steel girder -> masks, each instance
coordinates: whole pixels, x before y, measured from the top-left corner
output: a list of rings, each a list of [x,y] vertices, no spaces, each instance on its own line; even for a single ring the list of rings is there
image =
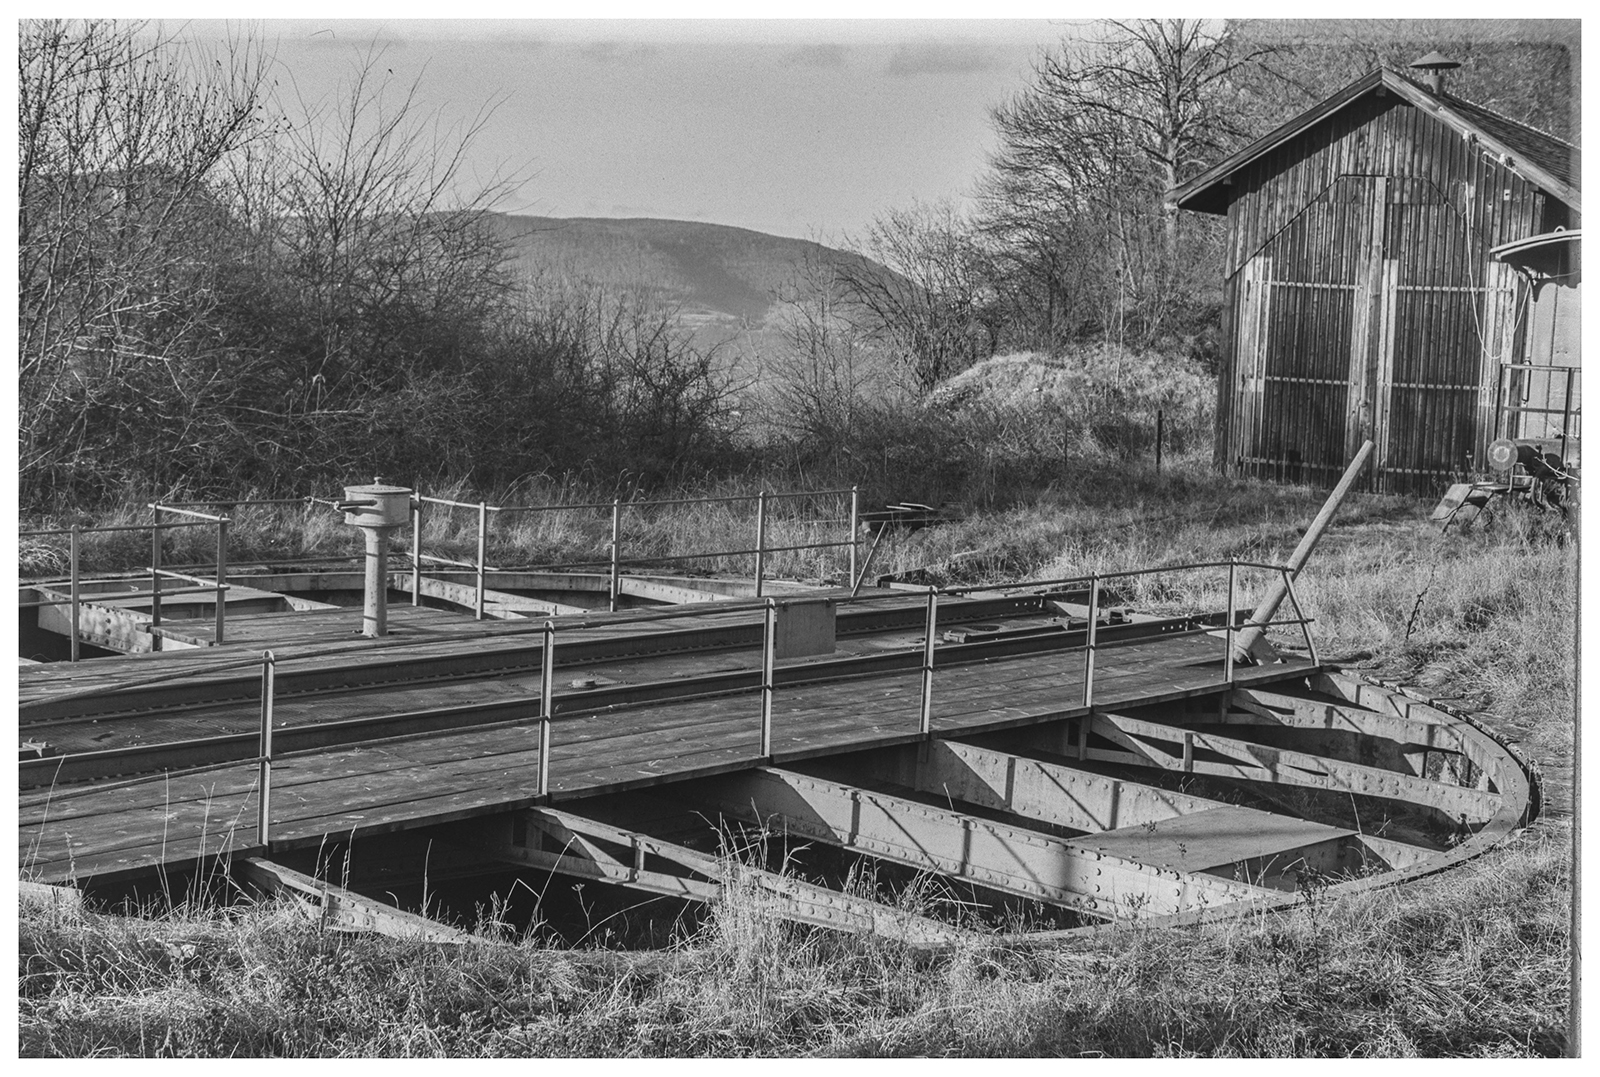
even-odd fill
[[[393,937],[451,943],[481,943],[481,938],[414,913],[405,911],[261,858],[251,857],[236,863],[234,870],[264,892],[289,894],[306,915],[336,929],[368,931]]]
[[[1473,824],[1480,824],[1495,816],[1503,803],[1498,793],[1445,783],[1385,769],[1210,734],[1108,712],[1095,711],[1087,727],[1093,733],[1117,745],[1120,750],[1084,748],[1085,758],[1206,775],[1300,786],[1395,800],[1431,807]],[[1195,759],[1196,750],[1223,756],[1224,762]],[[1176,753],[1155,746],[1159,743],[1176,745]]]
[[[870,933],[920,946],[949,945],[967,934],[937,921],[738,862],[735,858],[721,858],[565,811],[547,808],[535,808],[458,828],[457,839],[502,862],[608,882],[659,895],[711,903],[726,900],[729,887],[736,887],[783,919],[856,933]]]
[[[695,788],[727,816],[912,867],[974,882],[987,888],[1109,918],[1181,913],[1258,898],[1267,890],[1221,877],[1146,864],[1033,830],[775,768],[762,768],[699,783]]]
[[[940,798],[1074,830],[1096,832],[1149,824],[1218,807],[1215,801],[960,741],[934,739],[916,745],[877,751],[866,761],[826,767],[826,775],[847,782],[854,771],[865,767],[875,780]]]
[[[1440,721],[1409,717],[1403,718],[1343,704],[1323,702],[1260,689],[1234,689],[1230,702],[1263,724],[1276,724],[1300,730],[1321,730],[1350,733],[1385,739],[1403,745],[1413,745],[1434,750],[1461,752],[1464,739],[1455,725]],[[1246,719],[1243,724],[1255,724]]]
[[[1284,881],[1307,868],[1324,873],[1359,867],[1365,860],[1355,831],[1089,772],[1078,768],[957,741],[931,741],[921,745],[876,753],[865,765],[875,778],[954,802],[1087,833],[1077,843],[1101,852],[1120,850],[1136,862],[1191,871],[1213,871],[1233,866],[1244,879],[1268,877]],[[1399,843],[1390,842],[1385,852],[1403,856]],[[829,768],[828,776],[841,777],[840,768]]]

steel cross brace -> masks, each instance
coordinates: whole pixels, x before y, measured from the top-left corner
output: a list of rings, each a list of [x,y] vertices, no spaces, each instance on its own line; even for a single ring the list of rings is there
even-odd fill
[[[483,939],[415,913],[405,911],[261,858],[251,857],[235,863],[235,871],[264,892],[290,894],[307,915],[335,928],[372,932],[393,937],[452,943],[483,943]]]
[[[724,900],[730,886],[748,890],[759,903],[783,919],[857,933],[869,933],[923,947],[949,945],[967,936],[966,932],[926,918],[789,877],[563,811],[549,808],[532,808],[460,831],[464,842],[501,861],[603,881],[666,896],[712,903]],[[560,853],[540,848],[535,832],[546,834],[562,845]],[[627,853],[619,857],[607,846],[621,846]]]
[[[964,878],[994,890],[1083,911],[1106,919],[1185,912],[1262,897],[1268,891],[1213,875],[1190,873],[1142,864],[1035,831],[909,800],[774,768],[759,768],[729,777],[708,780],[693,787],[726,815],[927,871]]]
[[[947,803],[955,801],[1075,830],[1095,832],[1148,824],[1219,807],[1217,801],[955,740],[935,739],[918,744],[884,750],[863,764],[877,780],[931,795]],[[843,766],[826,768],[826,775],[848,782],[849,776]]]
[[[1461,751],[1464,738],[1456,725],[1446,722],[1397,717],[1345,704],[1311,700],[1260,689],[1237,689],[1232,692],[1230,702],[1241,709],[1266,720],[1292,728],[1340,731],[1385,738],[1401,744],[1410,744],[1443,751]]]
[[[1295,785],[1398,800],[1429,806],[1480,823],[1492,818],[1503,802],[1499,794],[1430,780],[1383,769],[1179,728],[1108,712],[1094,712],[1090,730],[1127,750],[1118,752],[1090,752],[1090,757],[1200,774]],[[1150,741],[1184,744],[1224,756],[1231,762],[1220,763],[1193,759],[1190,753],[1181,758],[1154,746]]]

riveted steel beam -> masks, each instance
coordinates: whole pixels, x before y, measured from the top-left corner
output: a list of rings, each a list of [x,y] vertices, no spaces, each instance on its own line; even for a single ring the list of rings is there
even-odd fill
[[[1503,772],[1501,753],[1487,737],[1466,733],[1472,724],[1442,705],[1413,697],[1404,689],[1391,690],[1341,674],[1320,674],[1309,679],[1313,688],[1360,707],[1407,721],[1443,722],[1463,731],[1459,750],[1483,775],[1491,790],[1504,794],[1514,801],[1522,800],[1524,781],[1513,771],[1504,771],[1503,776],[1513,788],[1501,789],[1496,778]]]
[[[711,903],[727,900],[730,886],[779,918],[855,933],[869,933],[919,946],[944,946],[965,938],[967,933],[934,920],[724,858],[720,858],[643,834],[556,809],[534,808],[457,827],[457,839],[498,860],[611,883],[656,894]]]
[[[1094,832],[1146,824],[1218,807],[1217,801],[1098,774],[960,741],[932,740],[876,752],[863,760],[843,761],[831,766],[822,761],[807,769],[819,769],[827,776],[848,783],[856,772],[870,774],[873,781],[901,786],[937,797],[1075,830]]]
[[[1403,801],[1432,807],[1476,824],[1489,820],[1500,808],[1503,800],[1498,794],[1306,753],[1270,747],[1107,712],[1096,712],[1091,719],[1090,731],[1119,745],[1124,751],[1089,751],[1088,757],[1192,773],[1294,785]],[[1224,757],[1225,762],[1197,759],[1192,755],[1195,750],[1208,751]],[[1181,756],[1155,746],[1157,742],[1183,746]]]
[[[1267,878],[1279,886],[1293,886],[1293,877],[1308,869],[1327,875],[1358,868],[1371,859],[1361,854],[1356,831],[1083,771],[1075,767],[954,741],[936,741],[877,752],[853,764],[810,768],[830,778],[849,782],[852,771],[872,774],[872,779],[929,793],[954,807],[958,803],[1007,814],[1087,832],[1072,841],[1086,848],[1153,866],[1207,872],[1259,882]],[[1405,857],[1404,847],[1379,853],[1388,864]]]
[[[1436,720],[1425,720],[1416,716],[1400,717],[1343,704],[1303,698],[1260,689],[1236,689],[1231,694],[1232,704],[1261,719],[1297,729],[1337,731],[1384,738],[1402,744],[1409,744],[1447,751],[1460,751],[1464,740],[1458,723]]]
[[[1260,897],[1263,889],[1217,877],[1146,865],[1022,827],[996,822],[902,798],[773,768],[762,768],[694,784],[693,788],[725,815],[924,870],[964,879],[1001,892],[1039,900],[1110,919],[1192,911]]]
[[[480,943],[480,938],[417,914],[408,912],[263,859],[251,857],[235,864],[235,872],[266,893],[281,893],[291,896],[307,915],[330,927],[347,930],[367,931],[388,936],[433,942]]]

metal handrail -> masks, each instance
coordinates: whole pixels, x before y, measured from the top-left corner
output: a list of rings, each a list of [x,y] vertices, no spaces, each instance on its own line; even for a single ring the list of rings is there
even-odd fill
[[[146,503],[152,514],[151,523],[19,530],[19,538],[69,536],[69,586],[72,594],[68,599],[21,603],[19,609],[34,609],[66,605],[71,607],[71,633],[69,662],[75,663],[81,659],[81,608],[85,600],[82,594],[81,541],[84,535],[131,532],[149,532],[151,537],[150,586],[149,591],[118,592],[108,597],[123,599],[148,597],[151,601],[151,629],[160,626],[160,603],[163,596],[204,592],[215,593],[215,642],[219,645],[225,642],[225,594],[230,588],[226,581],[226,544],[230,517],[197,512],[177,504]],[[160,536],[162,532],[191,527],[213,527],[217,530],[215,572],[214,580],[162,568],[160,562]],[[196,583],[198,587],[173,589],[161,587],[161,579],[175,579]],[[173,513],[191,518],[186,520],[162,521],[161,513]]]
[[[158,593],[163,597],[200,593],[215,593],[216,587],[208,582],[200,585],[186,588],[163,589],[158,592],[148,590],[82,595],[79,600],[79,605],[95,605],[97,599],[120,599],[149,598]],[[19,603],[17,609],[29,609],[71,605],[74,601],[70,598]],[[38,588],[46,585],[33,584],[21,586]]]
[[[859,588],[856,573],[859,538],[859,487],[847,489],[735,495],[623,502],[620,498],[607,503],[530,506],[498,506],[482,501],[473,503],[415,493],[412,499],[412,605],[421,606],[423,563],[440,564],[471,570],[477,575],[473,610],[478,621],[486,618],[487,573],[505,571],[557,571],[605,567],[608,571],[608,609],[614,613],[620,605],[622,569],[629,567],[753,555],[756,596],[764,591],[765,561],[766,554],[850,547],[850,579]],[[624,557],[622,551],[622,516],[624,509],[643,510],[659,506],[739,502],[756,501],[756,546],[748,549],[664,555],[655,557]],[[486,565],[487,537],[491,515],[506,513],[611,509],[611,538],[606,559],[572,561],[499,569]],[[846,540],[806,543],[775,547],[766,544],[767,505],[770,501],[833,496],[850,495],[849,536]],[[477,556],[471,563],[422,553],[423,506],[437,505],[450,508],[478,511]]]
[[[181,508],[197,506],[227,506],[231,507],[293,504],[304,505],[315,503],[333,504],[326,499],[319,499],[310,494],[298,497],[269,499],[230,499],[224,498],[209,500],[174,502],[163,502],[164,506],[171,508]]]
[[[162,503],[147,503],[147,508],[157,512],[172,512],[199,520],[213,523],[227,520],[229,517],[198,512],[190,509]]]
[[[126,525],[108,525],[93,527],[81,527],[76,529],[80,535],[104,533],[136,531],[147,532],[153,529],[170,530],[185,528],[211,526],[207,521],[178,521],[169,523]],[[18,531],[19,537],[59,536],[73,534],[74,528],[61,528]]]
[[[767,596],[758,607],[762,612],[762,659],[757,691],[760,703],[758,760],[771,762],[774,705],[777,626],[777,600]],[[539,763],[536,796],[548,797],[550,756],[553,744],[554,657],[556,620],[545,620],[540,692]],[[1132,646],[1161,639],[1217,633],[1218,627],[1208,626],[1165,633],[1149,639],[1131,639],[1101,644],[1097,639],[1100,575],[1091,574],[1089,615],[1086,627],[1083,706],[1093,712],[1095,655],[1104,646]],[[921,688],[918,713],[918,733],[931,738],[939,594],[950,592],[933,585],[927,589],[927,607],[921,667]],[[1209,567],[1228,566],[1228,606],[1221,629],[1225,637],[1221,686],[1228,687],[1234,684],[1234,636],[1239,629],[1237,611],[1237,561],[1210,563]],[[1259,629],[1299,623],[1312,650],[1312,663],[1317,664],[1308,618],[1298,617],[1252,624]],[[1281,569],[1291,589],[1291,600],[1300,613],[1286,566]],[[1086,723],[1079,724],[1080,758],[1086,733]],[[608,617],[603,624],[615,625],[624,621]],[[717,606],[714,612],[727,613],[727,606]],[[575,624],[568,628],[584,628],[588,624]],[[696,610],[690,616],[708,612]]]
[[[258,756],[180,771],[187,774],[255,763],[257,767],[257,842],[269,847],[272,839],[271,810],[276,657],[269,649],[261,654],[260,723]],[[554,678],[557,625],[553,618],[542,623],[541,675],[537,750],[536,797],[543,801],[549,797],[554,727]],[[760,700],[760,761],[771,761],[777,630],[777,600],[768,596],[760,602],[763,624],[761,673],[758,689]],[[935,585],[928,588],[917,729],[923,737],[932,737],[932,699],[934,691],[938,596],[945,591]],[[1147,643],[1148,639],[1132,639],[1101,644],[1097,641],[1099,577],[1091,576],[1090,605],[1085,644],[1084,706],[1092,711],[1094,660],[1099,647]],[[1225,618],[1224,686],[1233,684],[1233,635],[1236,630],[1236,565],[1229,563],[1228,613]],[[1317,661],[1307,618],[1264,622],[1254,627],[1301,624],[1315,665]],[[81,790],[51,791],[57,800],[104,790],[99,785]],[[676,617],[727,613],[725,605],[703,610],[677,610]],[[1217,630],[1205,627],[1161,634],[1153,639],[1167,639]],[[173,772],[161,772],[117,784],[130,785],[171,778]],[[653,617],[607,618],[606,625],[663,617],[660,613]],[[1287,569],[1282,569],[1296,613],[1300,612]],[[1078,733],[1080,759],[1087,734],[1086,723],[1080,722]],[[226,664],[213,672],[256,664],[255,659]],[[153,683],[184,675],[168,674],[149,679]],[[583,629],[588,623],[567,626]],[[294,657],[311,658],[320,655],[308,654]]]

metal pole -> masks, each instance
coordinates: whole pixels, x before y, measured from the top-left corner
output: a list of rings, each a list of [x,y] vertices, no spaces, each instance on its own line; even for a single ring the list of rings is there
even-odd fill
[[[1286,569],[1280,569],[1288,598],[1295,613],[1296,618],[1300,621],[1309,656],[1313,665],[1320,665],[1316,645],[1310,626],[1310,621],[1306,619],[1298,602]]]
[[[80,525],[74,524],[71,529],[69,554],[70,566],[71,624],[71,641],[70,662],[80,661]]]
[[[857,486],[852,486],[850,493],[849,545],[849,580],[853,589],[856,584],[858,550],[859,518],[859,490]]]
[[[757,496],[757,518],[756,522],[757,538],[757,544],[755,554],[755,597],[762,597],[763,591],[764,559],[764,552],[766,533],[766,493],[763,489]]]
[[[548,794],[549,774],[549,758],[552,739],[552,728],[555,632],[554,621],[547,620],[544,625],[541,664],[541,704],[539,728],[539,767],[536,793],[542,798]]]
[[[919,732],[925,736],[931,732],[932,692],[935,653],[935,642],[937,627],[937,607],[938,587],[932,586],[928,589],[923,662],[923,676]]]
[[[1561,467],[1564,472],[1568,464],[1568,441],[1571,418],[1573,394],[1573,379],[1575,371],[1568,369],[1565,373],[1565,385],[1561,441]]]
[[[1234,556],[1230,555],[1228,570],[1226,622],[1225,636],[1224,681],[1231,686],[1234,681],[1234,640],[1236,613],[1236,587],[1237,567]]]
[[[217,539],[216,556],[217,578],[215,618],[215,644],[220,647],[225,641],[225,607],[227,558],[226,545],[228,528],[230,522],[227,517],[217,521]]]
[[[1083,705],[1087,707],[1092,706],[1092,700],[1099,600],[1099,579],[1097,573],[1090,576],[1091,584],[1086,642],[1086,648]]]
[[[275,691],[275,659],[273,651],[264,651],[261,678],[261,708],[258,817],[258,844],[269,845],[270,802],[271,786],[273,711]]]
[[[763,759],[770,758],[776,630],[776,600],[767,598],[764,612],[764,636],[762,662],[761,701],[761,729],[760,754]]]
[[[152,508],[153,518],[151,556],[151,630],[159,627],[161,620],[160,578],[161,547],[160,509]],[[160,650],[160,638],[153,630],[150,637],[152,650]]]
[[[620,586],[620,499],[614,499],[612,509],[611,559],[610,567],[609,608],[614,612],[618,609]]]
[[[480,501],[478,508],[478,534],[476,576],[476,620],[484,620],[485,600],[485,573],[488,512],[486,503]]]
[[[1287,563],[1288,579],[1293,579],[1303,567],[1373,451],[1374,443],[1367,439],[1363,444],[1303,537]],[[1285,582],[1279,582],[1256,608],[1245,626],[1234,640],[1234,648],[1247,662],[1251,649],[1265,632],[1258,626],[1270,622],[1287,593]]]
[[[852,599],[856,597],[864,580],[865,573],[869,570],[880,544],[888,530],[887,525],[879,527],[872,544],[868,551],[867,556],[860,570],[860,575],[853,580],[850,595]]]
[[[420,493],[412,503],[412,528],[413,532],[412,549],[412,602],[414,607],[420,606],[421,546],[423,504]]]
[[[362,527],[365,550],[366,568],[364,577],[362,633],[365,638],[380,638],[387,634],[387,539],[392,527]]]

